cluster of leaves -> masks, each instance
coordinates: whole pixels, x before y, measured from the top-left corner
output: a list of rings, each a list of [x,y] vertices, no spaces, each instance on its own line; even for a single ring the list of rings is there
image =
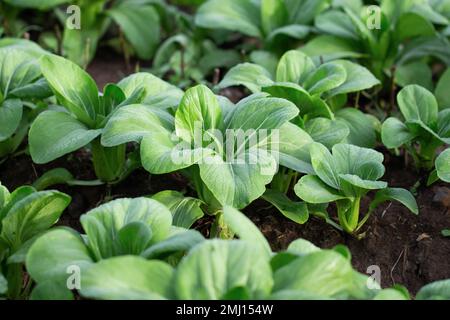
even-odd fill
[[[185,93],[148,73],[136,73],[115,84],[108,84],[100,95],[94,80],[77,65],[61,57],[45,54],[39,61],[45,83],[55,95],[57,104],[38,115],[31,127],[29,135],[30,153],[34,163],[46,163],[85,147],[90,149],[94,168],[99,180],[88,182],[78,181],[65,169],[50,170],[34,184],[39,191],[57,183],[81,184],[115,183],[122,180],[133,170],[141,165],[153,175],[181,171],[188,177],[209,214],[218,214],[217,225],[221,224],[222,207],[226,205],[241,209],[262,196],[289,218],[300,223],[306,222],[309,214],[317,214],[332,222],[325,210],[327,203],[336,201],[341,209],[339,216],[342,229],[355,234],[370,215],[359,222],[359,201],[369,190],[385,189],[379,197],[385,200],[394,199],[405,203],[413,212],[418,213],[414,199],[405,191],[386,189],[386,183],[371,183],[366,180],[378,180],[385,173],[381,158],[367,150],[368,158],[360,163],[361,168],[352,167],[347,170],[330,163],[332,173],[336,178],[332,184],[323,178],[314,152],[319,144],[324,149],[343,143],[373,147],[376,140],[374,121],[367,115],[355,109],[343,108],[348,94],[372,87],[379,83],[367,69],[347,61],[333,61],[316,67],[312,60],[299,51],[290,51],[282,57],[277,69],[276,82],[271,79],[267,70],[257,65],[248,64],[238,65],[229,72],[218,86],[244,84],[256,93],[235,105],[202,85],[189,89]],[[297,193],[306,203],[289,203],[279,191],[287,192],[293,176],[299,173],[317,175],[340,196],[332,198],[312,199],[302,193]],[[279,165],[289,169],[287,184],[277,188],[277,181],[287,178],[276,170]],[[352,175],[353,189],[341,186],[342,175]],[[129,142],[140,142],[140,149],[127,155],[126,147]],[[229,136],[228,131],[247,134],[242,142],[234,135]],[[358,149],[344,161],[358,161]],[[272,141],[271,135],[277,129],[280,133],[277,141]],[[255,137],[262,130],[269,132],[265,138]],[[251,80],[265,80],[265,85],[255,85]],[[277,143],[277,150],[271,150],[271,143]],[[270,182],[275,190],[265,189]],[[315,183],[316,189],[320,190],[321,185]],[[287,205],[295,210],[286,210]]]
[[[297,50],[293,50],[284,54],[279,61],[275,72],[271,72],[262,66],[248,63],[240,64],[230,69],[218,86],[222,89],[227,87],[241,85],[253,92],[266,92],[272,96],[286,99],[294,103],[299,109],[298,125],[310,134],[313,139],[330,147],[337,143],[347,142],[364,147],[374,147],[376,140],[375,126],[376,120],[354,108],[344,108],[348,99],[348,94],[355,93],[372,88],[380,83],[367,69],[350,61],[338,60],[316,65],[310,57]],[[329,130],[333,129],[332,135]]]
[[[271,130],[278,129],[299,114],[296,106],[287,100],[257,95],[251,96],[234,105],[224,97],[217,97],[206,86],[200,85],[186,91],[171,122],[162,122],[151,107],[143,105],[126,106],[118,110],[106,125],[102,138],[102,144],[109,147],[120,145],[131,141],[140,142],[140,150],[143,167],[152,174],[160,174],[183,170],[190,177],[201,199],[207,203],[212,213],[224,205],[229,205],[242,209],[265,192],[265,185],[269,183],[276,171],[276,160],[266,147],[270,142]],[[228,135],[229,130],[236,132],[249,132],[243,141],[238,141],[237,137]],[[268,130],[267,139],[254,142],[259,130]],[[240,162],[236,159],[246,159]],[[201,132],[196,132],[196,127]]]
[[[401,90],[397,98],[399,107],[404,119],[404,122],[394,117],[389,118],[382,124],[382,142],[389,148],[397,148],[404,146],[412,156],[417,166],[422,167],[429,170],[433,167],[438,148],[446,144],[450,144],[450,108],[446,108],[438,105],[438,102],[434,95],[426,89],[417,85],[410,85]],[[445,170],[445,152],[439,162],[440,172]],[[444,166],[440,166],[443,160]]]
[[[405,79],[404,75],[409,73],[432,74],[424,59],[431,57],[439,59],[448,65],[449,63],[450,44],[446,38],[441,32],[449,23],[448,12],[448,2],[444,1],[402,0],[397,1],[381,0],[379,6],[364,6],[362,1],[352,1],[350,6],[347,1],[335,1],[334,8],[319,15],[315,18],[315,26],[320,34],[305,45],[302,50],[310,56],[326,60],[346,57],[361,59],[379,79],[383,79],[385,75],[396,77],[391,73],[397,68],[399,72],[398,83],[403,86],[411,83],[423,84],[428,77],[409,77]]]
[[[0,41],[0,63],[2,67],[0,73],[0,162],[7,156],[12,154],[17,150],[28,133],[28,129],[31,123],[38,113],[48,105],[42,101],[52,95],[52,94],[45,80],[42,75],[40,66],[38,61],[40,57],[48,54],[34,43],[26,40],[5,38]]]
[[[316,143],[310,147],[311,160],[315,175],[307,175],[301,178],[295,187],[295,192],[302,200],[312,204],[321,204],[335,202],[337,207],[339,222],[343,229],[349,233],[358,232],[375,208],[383,202],[394,200],[402,203],[415,214],[419,213],[415,199],[408,190],[396,188],[388,188],[387,182],[377,181],[386,173],[383,164],[383,155],[376,151],[347,144],[337,144],[333,146],[332,153],[323,145]],[[379,190],[375,195],[373,200],[369,207],[369,211],[364,218],[360,220],[360,199],[371,190]]]
[[[57,191],[45,191],[37,192],[34,188],[26,186],[18,188],[14,192],[10,193],[5,187],[0,184],[0,296],[4,295],[9,298],[13,299],[24,298],[28,297],[30,290],[32,286],[32,282],[26,279],[23,269],[28,250],[33,243],[51,227],[56,223],[63,212],[72,199],[67,195]]]
[[[413,195],[407,189],[391,188],[382,179],[385,173],[383,154],[374,150],[379,139],[388,149],[403,149],[412,156],[417,167],[431,172],[429,184],[439,179],[450,183],[450,96],[448,92],[450,69],[444,72],[434,89],[431,66],[435,58],[449,65],[449,2],[428,0],[379,1],[381,7],[367,6],[359,0],[231,0],[181,1],[183,5],[199,5],[195,20],[159,0],[75,1],[84,14],[82,30],[64,29],[62,53],[78,64],[46,52],[29,40],[0,39],[0,161],[16,153],[28,134],[29,152],[34,163],[45,164],[81,149],[89,149],[98,181],[80,181],[64,168],[49,170],[32,187],[24,186],[11,193],[0,184],[0,295],[12,298],[55,299],[73,299],[75,293],[87,299],[409,299],[405,288],[367,289],[369,278],[353,270],[349,250],[341,245],[325,251],[304,240],[294,241],[285,252],[274,253],[260,231],[238,210],[261,198],[272,204],[286,217],[302,225],[314,214],[344,232],[361,237],[362,228],[379,204],[397,200],[416,215],[419,210]],[[51,229],[70,202],[70,197],[57,191],[41,191],[56,183],[93,185],[120,182],[141,165],[151,174],[181,173],[187,177],[199,200],[173,191],[163,191],[148,198],[120,199],[102,205],[81,216],[82,234],[65,226]],[[132,74],[116,84],[107,84],[101,93],[92,77],[80,67],[92,58],[98,43],[114,21],[120,28],[119,44],[125,52],[132,50],[143,60],[154,56],[152,72],[179,85],[174,86],[147,72]],[[396,98],[401,114],[391,113],[382,125],[377,117],[359,110],[359,98],[387,83],[386,74],[403,87]],[[250,58],[254,63],[240,63],[242,55],[220,46],[236,32],[258,39],[264,51],[253,51]],[[205,85],[213,69],[232,67],[214,89],[245,86],[252,94],[236,103],[215,93]],[[61,17],[60,5],[68,0],[7,0],[0,9],[15,7],[53,10]],[[418,293],[417,299],[450,298],[449,280],[428,285]],[[206,213],[215,216],[211,236],[238,240],[207,240],[191,227]],[[161,29],[180,22],[184,26],[157,48]],[[361,202],[370,192],[373,196],[366,213],[361,215]],[[379,28],[371,28],[377,23],[367,10],[380,10]],[[298,50],[284,51],[300,44],[285,38],[308,42]],[[337,222],[328,214],[336,207]],[[80,273],[80,277],[69,278],[68,272]],[[291,201],[294,194],[303,201]],[[359,60],[364,66],[345,59]]]
[[[224,208],[224,220],[241,240],[207,240],[195,231],[184,229],[171,225],[171,213],[156,201],[144,198],[132,199],[119,199],[101,206],[82,216],[81,221],[86,234],[81,235],[67,228],[55,228],[38,239],[30,248],[26,260],[26,266],[30,275],[37,283],[31,295],[31,299],[73,299],[73,294],[66,285],[71,284],[81,297],[93,299],[200,299],[204,300],[219,299],[393,299],[405,300],[410,298],[407,290],[399,286],[393,288],[381,290],[373,279],[357,272],[351,266],[351,254],[345,246],[338,246],[330,250],[322,250],[307,241],[300,239],[291,243],[286,251],[274,253],[265,238],[251,221],[239,212],[229,207]],[[449,281],[441,281],[424,287],[418,294],[416,299],[446,299],[449,294]],[[67,269],[76,270],[79,277],[78,283],[67,274]]]
[[[142,259],[163,260],[168,262],[175,263],[180,259],[180,255],[205,239],[196,231],[182,228],[172,223],[176,221],[167,207],[155,200],[147,198],[138,198],[134,199],[119,199],[102,205],[81,216],[80,221],[86,234],[80,234],[74,230],[67,228],[54,228],[38,239],[31,247],[27,255],[26,267],[30,275],[37,283],[30,298],[39,299],[47,298],[58,299],[73,297],[67,285],[67,271],[69,267],[78,267],[82,282],[82,288],[88,288],[84,281],[88,280],[92,267],[101,265],[106,261],[117,261],[114,257],[125,256],[136,256]],[[167,270],[165,263],[158,261],[153,261],[149,277],[141,285],[155,283],[166,280]],[[125,271],[124,278],[136,276],[142,280],[146,278],[149,274],[137,274],[130,269],[119,268],[114,271],[121,273]],[[101,276],[108,278],[112,276],[107,272]],[[165,283],[163,287],[169,290],[169,284]],[[42,259],[43,255],[50,259]],[[129,282],[130,290],[133,284]],[[114,280],[110,282],[114,287]],[[110,299],[114,293],[110,292]],[[119,285],[116,290],[121,290]]]
[[[48,55],[41,58],[40,63],[44,76],[57,99],[59,106],[41,113],[32,124],[29,135],[30,152],[34,163],[46,163],[89,145],[96,174],[99,179],[104,182],[113,182],[126,176],[136,165],[132,159],[126,163],[126,148],[125,144],[112,148],[105,148],[100,141],[103,130],[108,120],[116,110],[129,105],[133,106],[137,103],[144,102],[151,104],[156,101],[167,101],[179,95],[182,91],[149,74],[136,74],[122,80],[119,84],[107,84],[100,95],[96,83],[88,74],[75,64],[61,57]]]
[[[41,41],[56,51],[60,51],[58,41],[61,41],[62,54],[82,66],[86,66],[94,57],[99,42],[114,25],[119,29],[109,43],[114,47],[119,47],[127,56],[133,53],[141,59],[148,59],[152,58],[161,39],[161,27],[168,25],[167,20],[176,18],[182,20],[182,14],[162,0],[78,0],[74,1],[62,0],[5,0],[9,10],[16,12],[21,9],[31,9],[43,11],[53,11],[64,29],[59,39],[57,34],[45,32],[41,35]],[[62,9],[61,5],[69,6],[66,13],[66,8]]]
[[[198,26],[211,29],[222,29],[239,32],[247,36],[259,38],[267,49],[277,51],[283,53],[287,48],[286,43],[292,42],[293,39],[304,39],[312,30],[312,25],[315,16],[329,7],[329,0],[263,0],[259,1],[247,0],[231,0],[227,1],[213,0],[208,0],[199,8],[196,14],[195,21]]]

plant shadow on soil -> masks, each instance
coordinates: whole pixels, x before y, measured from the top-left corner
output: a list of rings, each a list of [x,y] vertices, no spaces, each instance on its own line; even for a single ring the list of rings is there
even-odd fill
[[[366,238],[359,240],[338,231],[331,226],[316,218],[312,218],[304,225],[297,224],[284,217],[274,208],[262,200],[257,200],[244,210],[248,217],[256,224],[266,237],[274,250],[285,250],[289,243],[299,238],[307,239],[322,248],[331,248],[338,244],[343,244],[349,247],[352,254],[352,264],[359,271],[365,274],[369,266],[376,265],[380,267],[383,287],[389,287],[395,284],[404,284],[413,295],[423,286],[434,281],[450,278],[450,238],[446,238],[441,235],[441,230],[450,228],[450,189],[448,184],[438,183],[430,187],[419,187],[416,198],[421,212],[417,217],[401,205],[396,203],[385,203],[374,212],[365,226]],[[56,186],[57,189],[72,196],[72,202],[58,223],[81,231],[79,220],[80,215],[103,203],[117,198],[145,196],[165,190],[176,190],[195,197],[187,182],[180,174],[151,175],[142,169],[134,171],[124,182],[114,186],[82,187]],[[23,185],[31,184],[46,171],[58,167],[66,168],[75,175],[77,179],[86,180],[95,179],[89,152],[79,151],[45,165],[34,165],[28,156],[23,155],[0,164],[0,181],[11,190]],[[386,173],[384,179],[392,187],[411,188],[419,178],[427,179],[410,168],[406,169],[402,158],[394,157],[384,149]],[[101,58],[94,61],[89,70],[101,88],[107,82],[115,82],[130,72],[124,66],[122,59],[111,57],[105,60]],[[206,217],[195,225],[196,229],[207,235],[211,222],[211,217]],[[365,214],[370,199],[364,199],[360,213]],[[239,93],[228,92],[232,101]]]

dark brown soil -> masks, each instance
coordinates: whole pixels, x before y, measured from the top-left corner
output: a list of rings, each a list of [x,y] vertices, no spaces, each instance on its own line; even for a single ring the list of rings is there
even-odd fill
[[[127,63],[124,57],[116,53],[110,49],[103,49],[98,52],[97,56],[102,58],[97,58],[92,61],[88,66],[87,71],[94,79],[96,81],[100,91],[102,91],[105,85],[109,83],[116,83],[128,75],[138,71],[142,67],[142,63],[138,61],[132,59]]]

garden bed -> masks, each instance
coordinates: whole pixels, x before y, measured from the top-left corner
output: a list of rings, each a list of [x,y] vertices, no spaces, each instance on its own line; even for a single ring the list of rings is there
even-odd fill
[[[0,7],[0,299],[46,299],[303,300],[317,299],[360,300],[450,299],[450,91],[450,1],[407,1],[398,7],[389,0],[186,0],[134,1],[105,0],[92,2],[4,0]]]
[[[331,248],[339,244],[347,245],[352,254],[352,263],[359,272],[366,273],[369,266],[376,265],[380,267],[382,276],[381,283],[383,287],[391,287],[395,284],[403,284],[413,295],[424,285],[437,280],[450,278],[450,241],[441,234],[442,227],[450,224],[450,188],[444,183],[438,183],[429,188],[424,186],[427,176],[423,173],[416,173],[413,168],[405,169],[403,158],[393,156],[384,148],[386,172],[384,179],[393,187],[402,187],[408,189],[418,181],[423,182],[417,190],[417,200],[421,213],[416,217],[405,206],[395,203],[388,203],[378,208],[365,227],[366,237],[360,240],[337,230],[323,221],[313,217],[306,225],[300,225],[285,218],[270,204],[262,200],[257,200],[244,210],[247,215],[260,229],[269,241],[272,249],[277,251],[286,249],[291,242],[299,238],[308,240],[322,248]],[[184,177],[178,173],[163,175],[152,175],[140,168],[118,185],[88,187],[59,185],[57,189],[72,196],[72,202],[58,224],[81,230],[80,215],[106,202],[117,198],[147,196],[165,190],[176,190],[195,196]],[[0,166],[0,181],[11,190],[23,185],[31,184],[39,177],[50,169],[63,167],[75,174],[78,180],[95,180],[89,153],[80,151],[45,165],[34,164],[28,156],[21,156],[7,161]],[[119,80],[131,72],[119,56],[112,54],[101,55],[101,59],[94,60],[89,69],[99,87]],[[213,219],[206,216],[196,224],[196,228],[207,236]],[[238,100],[244,95],[241,90],[233,88],[221,93],[233,100]],[[369,200],[363,202],[361,212],[366,212]]]

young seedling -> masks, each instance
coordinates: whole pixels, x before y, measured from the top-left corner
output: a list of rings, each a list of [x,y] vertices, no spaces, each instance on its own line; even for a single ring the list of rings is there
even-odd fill
[[[213,72],[219,68],[230,68],[242,61],[238,50],[218,48],[216,44],[194,29],[194,32],[183,34],[177,34],[167,39],[158,49],[155,55],[150,72],[162,78],[169,77],[168,81],[182,88],[193,86],[194,84],[205,83],[209,77],[214,79]]]
[[[0,184],[0,296],[4,295],[8,298],[13,299],[22,299],[28,297],[32,282],[26,281],[25,274],[23,269],[27,253],[31,245],[52,226],[56,223],[65,209],[70,203],[71,199],[68,195],[55,191],[49,191],[37,192],[34,188],[26,186],[18,188],[14,192],[10,193],[5,187]],[[6,290],[1,291],[3,283]]]
[[[404,119],[403,121],[393,117],[389,118],[383,123],[381,134],[383,144],[390,149],[399,148],[403,146],[412,157],[417,168],[422,168],[430,171],[434,165],[438,148],[446,144],[450,144],[450,108],[439,110],[438,103],[434,95],[425,88],[415,85],[410,85],[401,90],[397,98],[399,107]]]
[[[383,155],[376,151],[347,144],[337,144],[332,149],[332,153],[323,145],[316,143],[310,147],[311,162],[314,169],[315,175],[310,174],[301,178],[295,187],[295,194],[307,203],[316,204],[336,203],[339,222],[345,232],[358,236],[358,233],[371,214],[378,205],[386,201],[397,200],[415,214],[419,213],[416,201],[410,192],[404,189],[394,188],[388,188],[387,182],[379,181],[386,171],[383,165]],[[360,209],[361,199],[370,191],[378,190],[372,202],[366,215],[361,219]]]

